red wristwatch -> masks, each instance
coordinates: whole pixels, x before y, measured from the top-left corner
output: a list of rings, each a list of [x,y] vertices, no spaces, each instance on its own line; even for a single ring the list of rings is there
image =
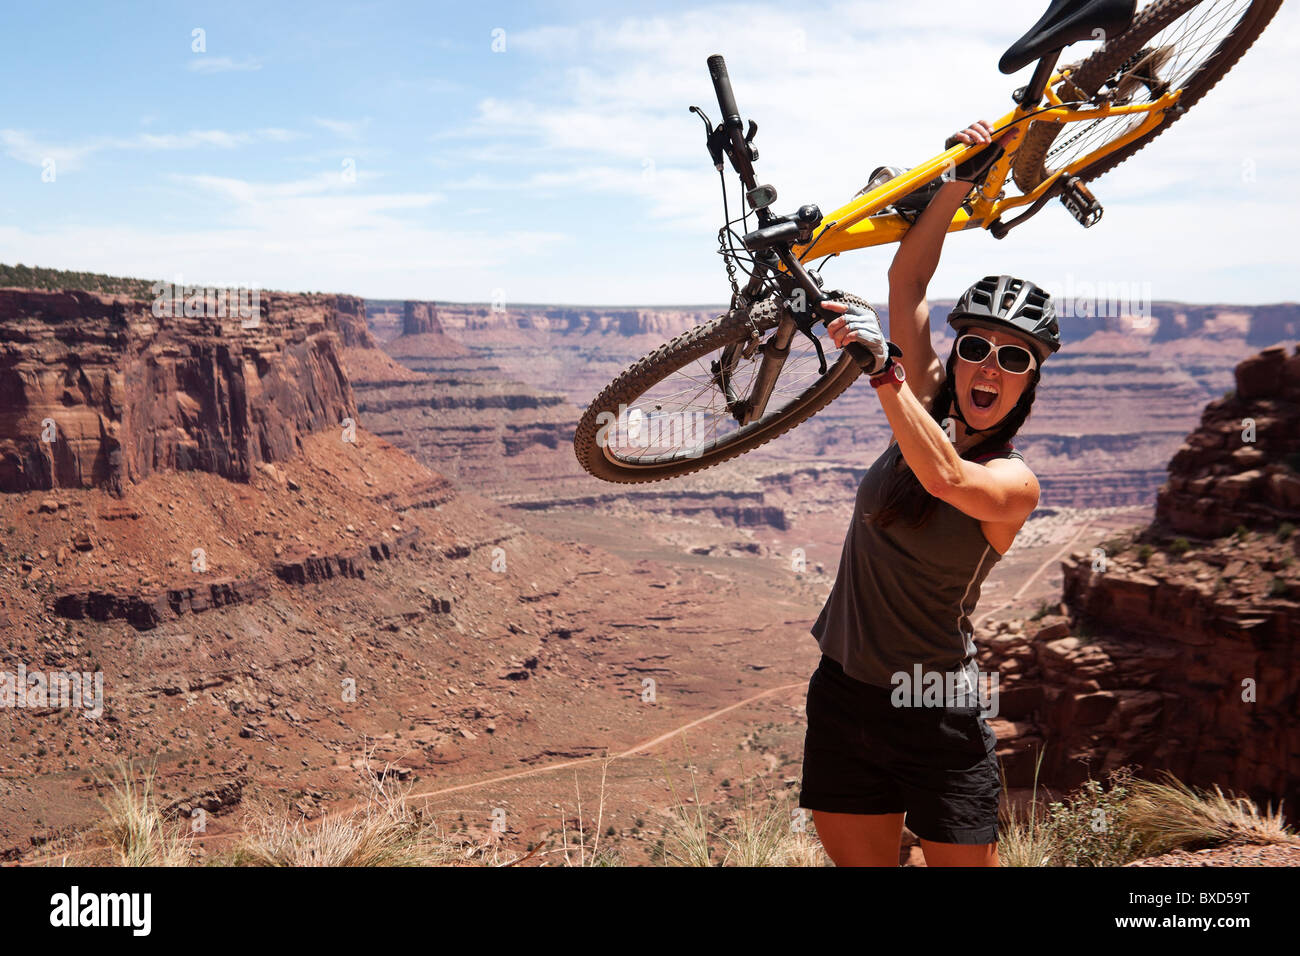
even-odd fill
[[[900,364],[891,362],[886,368],[876,375],[870,377],[869,381],[872,387],[878,389],[884,385],[902,383],[906,377],[904,367]]]
[[[873,388],[877,389],[886,384],[897,384],[905,381],[906,375],[904,367],[899,363],[894,362],[892,355],[885,368],[869,378],[869,382]]]

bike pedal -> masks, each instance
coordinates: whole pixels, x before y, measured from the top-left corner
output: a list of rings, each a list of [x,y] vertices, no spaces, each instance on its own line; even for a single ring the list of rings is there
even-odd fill
[[[1067,180],[1059,198],[1073,217],[1085,228],[1089,228],[1101,219],[1104,211],[1102,206],[1088,188],[1075,175]]]

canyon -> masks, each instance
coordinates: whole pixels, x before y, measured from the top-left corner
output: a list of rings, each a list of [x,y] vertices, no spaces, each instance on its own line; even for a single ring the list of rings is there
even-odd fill
[[[632,862],[650,860],[674,773],[690,766],[704,802],[729,814],[755,783],[788,802],[797,789],[806,680],[818,657],[807,629],[831,586],[856,485],[886,438],[885,422],[867,389],[854,390],[783,439],[721,467],[666,484],[603,486],[580,471],[570,443],[580,407],[627,364],[715,310],[482,305],[265,292],[255,324],[224,316],[157,316],[147,300],[123,291],[0,289],[0,627],[5,635],[3,669],[103,671],[107,705],[98,723],[58,708],[13,709],[0,759],[0,857],[36,860],[93,820],[114,760],[156,759],[161,790],[177,813],[204,805],[213,817],[201,853],[238,834],[250,806],[265,800],[306,821],[357,798],[359,773],[390,766],[438,811],[486,834],[495,807],[508,810],[508,836],[522,845],[576,825],[573,798],[607,784],[610,822]],[[1298,761],[1294,731],[1297,584],[1286,522],[1295,522],[1297,357],[1288,346],[1241,357],[1294,331],[1298,307],[1156,306],[1150,327],[1099,319],[1046,366],[1039,404],[1017,444],[1041,478],[1043,503],[986,583],[976,635],[982,666],[1003,676],[998,752],[1013,789],[1029,787],[1036,755],[1045,747],[1042,783],[1058,790],[1128,762],[1293,803]]]
[[[560,458],[544,466],[537,461],[551,445],[566,444],[554,431],[554,408],[581,408],[626,366],[674,335],[714,318],[719,309],[604,309],[564,307],[368,302],[368,313],[386,317],[375,329],[383,349],[404,365],[454,390],[459,382],[474,381],[484,389],[508,380],[527,387],[512,399],[465,394],[468,405],[515,404],[510,427],[462,426],[465,443],[425,434],[425,461],[465,476],[482,476],[497,489],[496,496],[522,507],[585,506],[617,498],[671,510],[684,498],[727,499],[740,484],[745,505],[763,507],[763,487],[785,487],[799,471],[825,472],[842,505],[869,463],[862,448],[886,441],[887,423],[870,396],[853,390],[787,436],[713,472],[674,480],[671,488],[599,486]],[[1040,401],[1016,443],[1041,479],[1044,508],[1146,507],[1164,479],[1165,466],[1203,405],[1232,386],[1232,364],[1259,338],[1300,326],[1300,309],[1293,307],[1203,307],[1154,302],[1149,320],[1128,317],[1063,319],[1066,347],[1045,366]],[[398,431],[391,414],[399,394],[382,382],[356,382],[362,414],[377,413],[376,431],[395,441]],[[412,309],[437,316],[438,332],[404,335],[397,317]],[[944,320],[953,302],[942,299],[931,304],[937,351],[945,355],[952,342]],[[408,384],[398,386],[417,407],[432,401]],[[524,481],[522,475],[540,469],[545,482]],[[521,463],[513,476],[501,464],[516,459]],[[464,347],[454,355],[447,339]]]

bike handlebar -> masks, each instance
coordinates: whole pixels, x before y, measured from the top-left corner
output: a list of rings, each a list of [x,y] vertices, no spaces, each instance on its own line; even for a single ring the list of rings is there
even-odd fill
[[[727,151],[734,168],[747,190],[756,187],[752,159],[756,156],[744,135],[743,124],[735,99],[725,62],[721,55],[716,54],[709,57],[707,61],[722,115],[718,129],[726,131],[725,136],[730,140],[731,146]],[[767,223],[766,209],[759,209],[760,222]]]
[[[726,125],[738,128],[742,126],[742,122],[731,85],[723,55],[716,54],[709,57],[707,62],[719,104],[722,114],[722,122]]]
[[[708,57],[707,62],[722,115],[721,125],[730,128],[733,147],[731,154],[733,163],[745,184],[750,187],[754,186],[753,175],[746,143],[743,137],[743,121],[740,115],[723,56],[716,54]],[[812,295],[814,304],[820,302],[823,297],[820,288],[808,275],[789,249],[789,237],[782,236],[787,240],[783,245],[782,260],[804,288]],[[872,371],[875,361],[874,355],[864,346],[855,341],[847,344],[846,350],[857,364],[866,372]],[[760,220],[764,222],[763,216],[765,209],[760,211]]]

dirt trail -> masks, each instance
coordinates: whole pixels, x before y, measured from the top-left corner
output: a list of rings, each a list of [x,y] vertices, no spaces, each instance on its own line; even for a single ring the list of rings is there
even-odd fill
[[[671,739],[680,734],[729,712],[776,694],[806,687],[806,681],[798,681],[763,690],[744,699],[700,716],[655,737],[608,756],[592,756],[568,760],[431,791],[407,793],[402,798],[403,803],[416,799],[428,799],[446,794],[474,789],[587,764],[623,759],[652,748]],[[82,849],[21,861],[22,865],[37,865],[80,856],[96,851],[93,849]],[[307,826],[316,826],[329,819],[344,815],[358,807],[362,801],[354,800],[343,804],[318,818],[307,822]],[[248,831],[237,830],[205,837],[207,844],[221,844],[246,835]]]
[[[806,680],[768,689],[737,702],[711,712],[649,740],[607,757],[593,756],[573,759],[487,779],[426,792],[409,794],[403,799],[428,798],[536,775],[585,764],[622,759],[652,748],[694,727],[763,698],[788,690],[806,687]]]
[[[972,622],[972,627],[977,626],[992,614],[1007,607],[1020,598],[1048,566],[1058,561],[1069,552],[1086,531],[1091,527],[1091,523],[1085,522],[1064,546],[1051,557],[1040,564],[1029,576],[1021,586],[1010,598],[982,613]]]

